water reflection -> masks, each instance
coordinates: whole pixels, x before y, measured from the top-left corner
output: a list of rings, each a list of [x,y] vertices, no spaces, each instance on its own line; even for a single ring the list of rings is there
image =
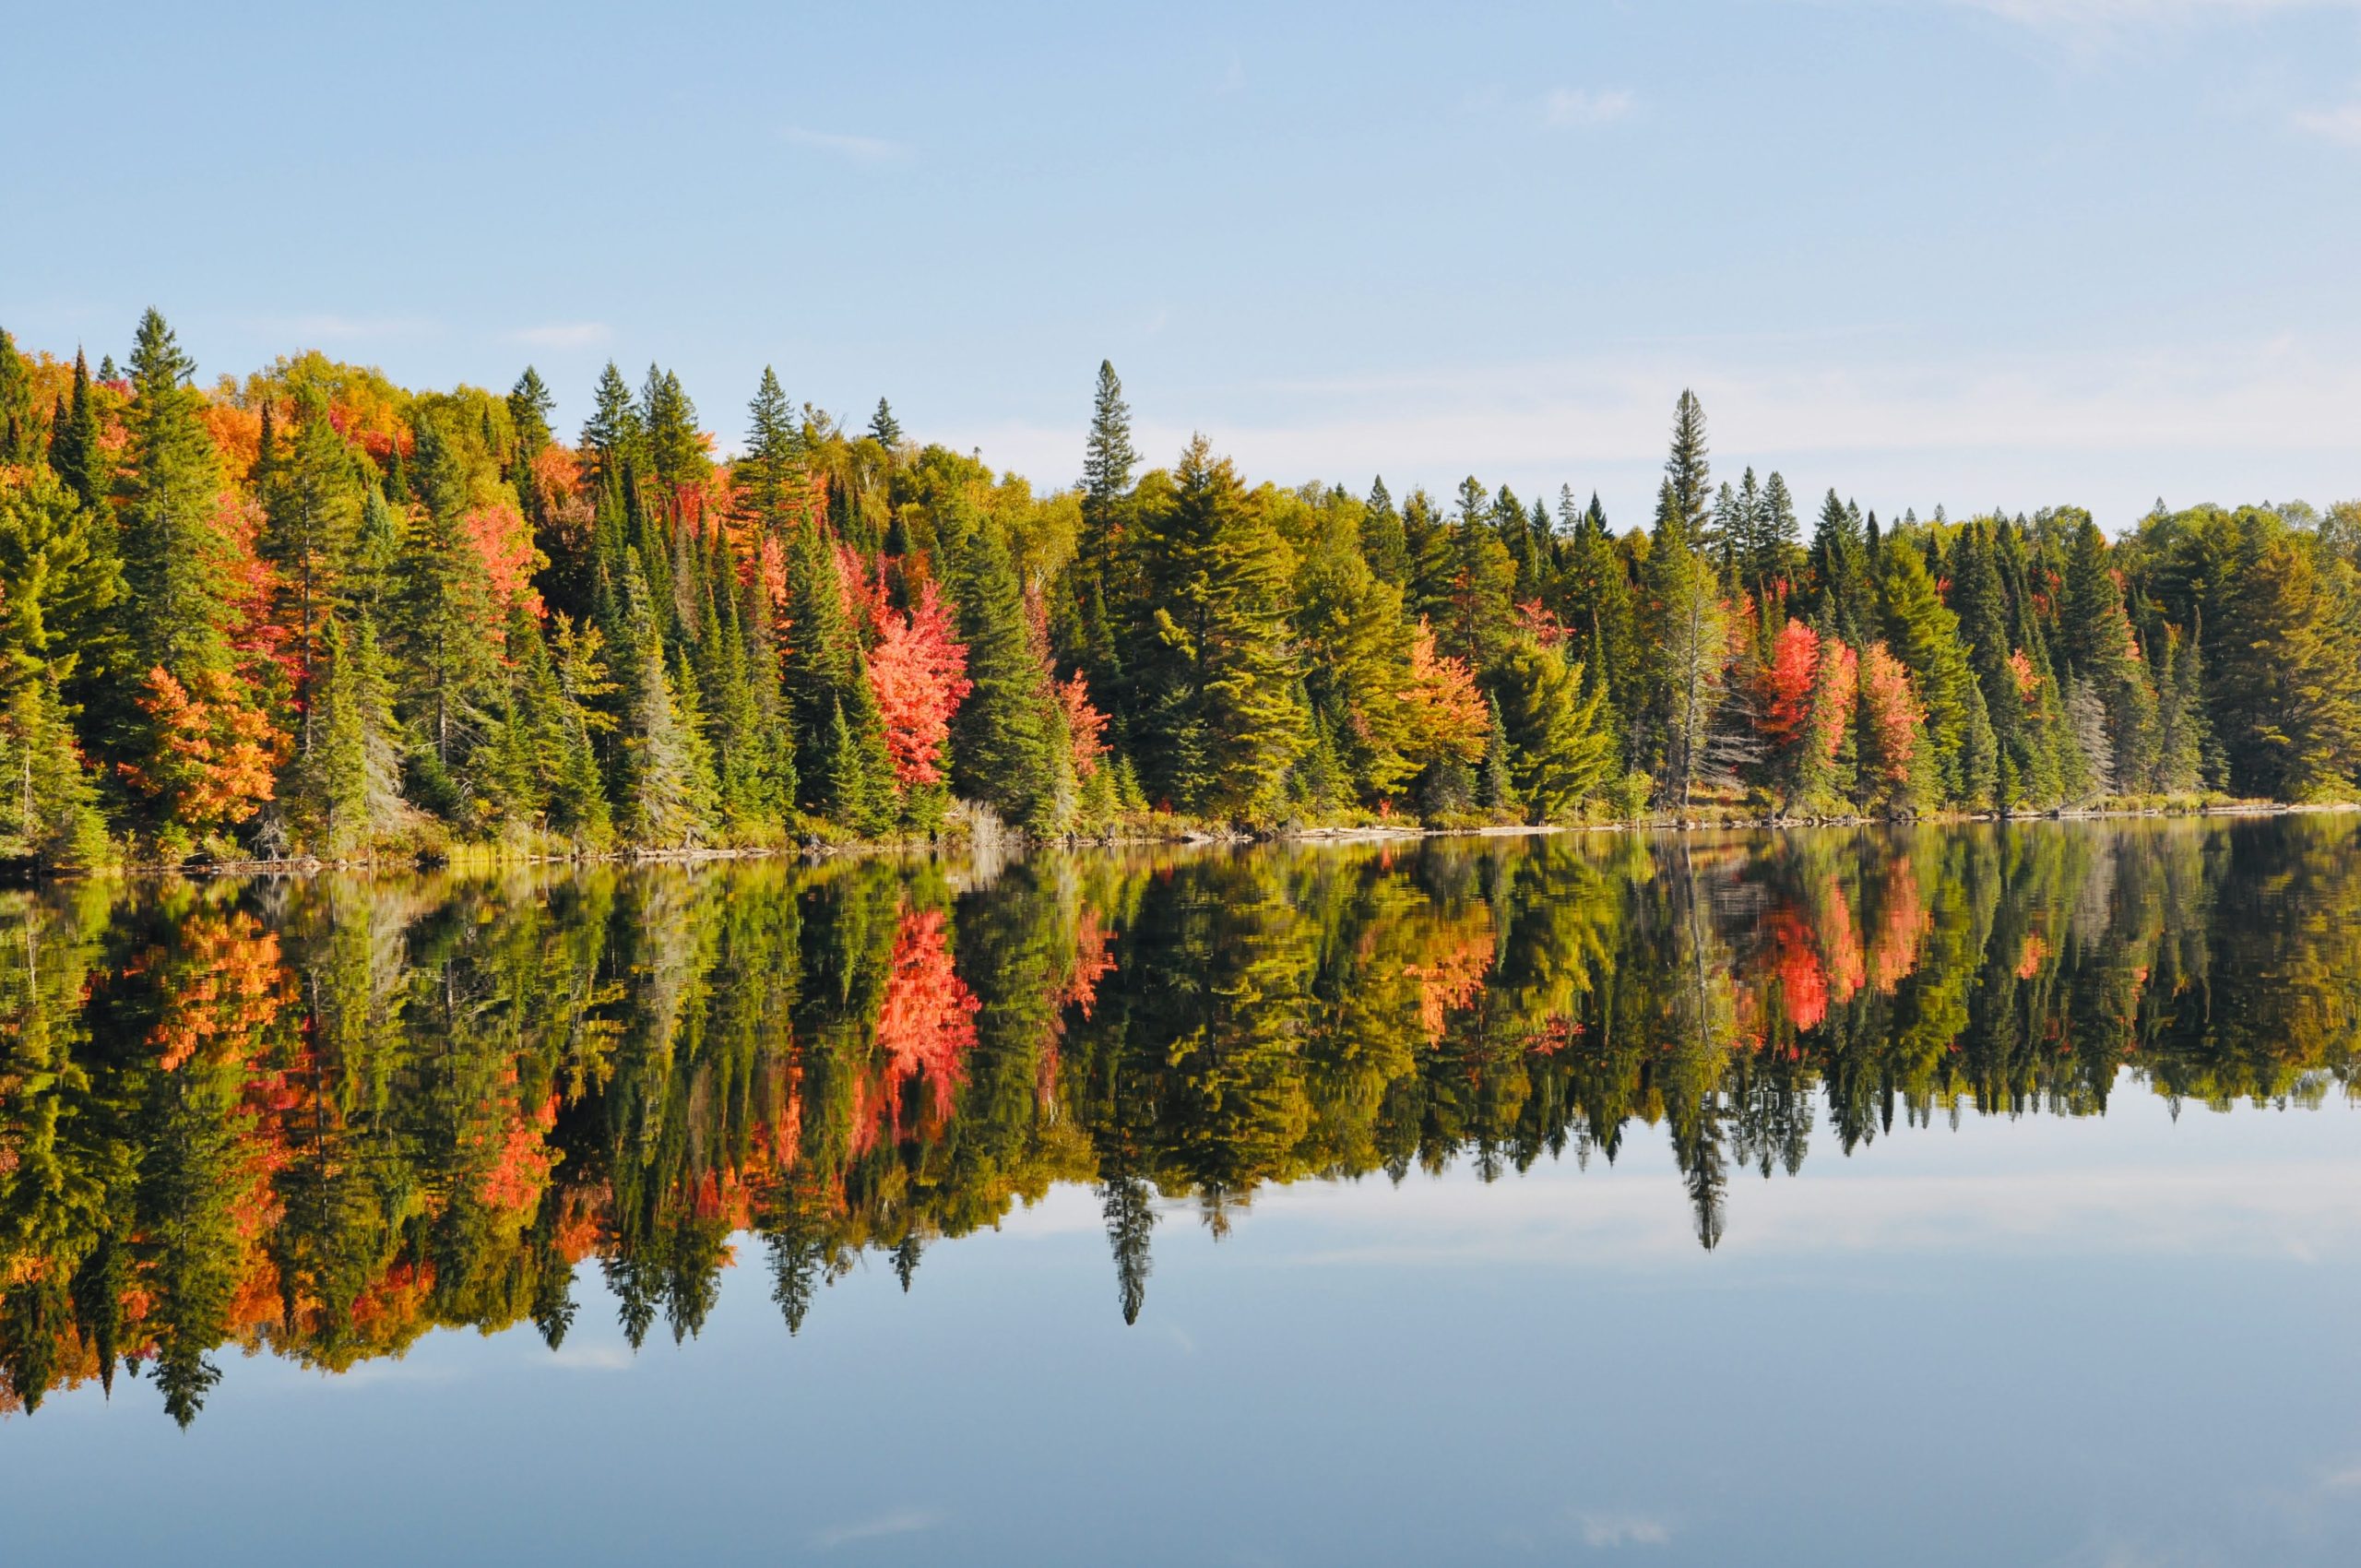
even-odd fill
[[[2361,994],[2361,885],[2353,818],[2312,815],[2239,824],[2172,822],[1655,838],[1618,836],[1037,858],[986,873],[923,861],[549,872],[399,880],[69,887],[0,903],[0,1409],[33,1409],[61,1386],[137,1377],[183,1424],[197,1414],[231,1346],[337,1371],[400,1351],[433,1326],[531,1324],[555,1348],[573,1324],[575,1265],[595,1258],[631,1337],[694,1335],[715,1304],[734,1234],[752,1233],[787,1329],[800,1329],[825,1286],[873,1250],[911,1289],[929,1244],[982,1228],[1062,1182],[1099,1194],[1122,1318],[1145,1310],[1157,1217],[1183,1200],[1219,1235],[1266,1182],[1470,1163],[1488,1181],[1548,1157],[1614,1160],[1634,1120],[1667,1129],[1705,1247],[1723,1237],[1734,1174],[1796,1172],[1817,1140],[1851,1155],[1902,1122],[1997,1113],[2100,1114],[2125,1084],[2179,1101],[2310,1103],[2348,1090]]]

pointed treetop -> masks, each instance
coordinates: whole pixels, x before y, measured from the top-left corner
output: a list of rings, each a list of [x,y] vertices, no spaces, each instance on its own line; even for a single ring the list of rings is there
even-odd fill
[[[1109,503],[1129,490],[1139,456],[1132,444],[1129,408],[1122,397],[1122,386],[1109,362],[1101,361],[1084,467],[1083,489],[1086,501],[1096,505]]]
[[[870,434],[889,451],[898,446],[904,439],[904,434],[891,410],[887,399],[881,395],[870,425]]]

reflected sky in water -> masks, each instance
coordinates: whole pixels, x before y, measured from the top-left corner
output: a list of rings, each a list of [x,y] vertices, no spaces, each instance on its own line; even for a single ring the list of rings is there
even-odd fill
[[[921,864],[173,891],[10,905],[15,1025],[0,1051],[1,1507],[26,1562],[274,1559],[294,1546],[339,1560],[1191,1562],[2349,1562],[2360,1547],[2361,1123],[2346,1093],[2361,984],[2361,870],[2350,821],[1610,840],[1038,860],[992,874]],[[172,1356],[197,1366],[186,1429],[159,1411]]]

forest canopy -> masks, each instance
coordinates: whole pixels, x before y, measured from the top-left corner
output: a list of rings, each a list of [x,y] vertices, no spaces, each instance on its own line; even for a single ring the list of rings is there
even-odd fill
[[[1076,487],[1050,493],[905,432],[883,398],[864,427],[802,402],[766,369],[725,450],[675,374],[651,364],[636,387],[610,362],[572,445],[552,427],[552,393],[530,366],[508,391],[416,391],[311,351],[205,388],[164,318],[149,310],[124,365],[0,348],[0,852],[49,868],[267,858],[355,861],[483,849],[551,855],[937,836],[961,802],[1034,837],[1400,821],[1460,826],[1739,813],[1786,818],[2055,810],[2139,798],[2343,799],[2361,772],[2361,505],[2157,507],[2116,539],[2080,507],[1880,519],[1836,493],[1799,504],[1780,473],[1714,477],[1704,410],[1680,393],[1654,517],[1619,532],[1594,495],[1523,496],[1468,476],[1448,499],[1368,484],[1251,482],[1199,436],[1159,469],[1136,448],[1120,379],[1101,364]]]

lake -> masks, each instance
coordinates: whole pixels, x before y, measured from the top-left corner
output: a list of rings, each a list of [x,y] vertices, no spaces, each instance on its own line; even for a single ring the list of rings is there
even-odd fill
[[[0,1501],[11,1561],[994,1563],[2346,1563],[2361,1558],[2360,816],[2328,815],[1044,853],[994,867],[922,859],[63,887],[0,895]]]

